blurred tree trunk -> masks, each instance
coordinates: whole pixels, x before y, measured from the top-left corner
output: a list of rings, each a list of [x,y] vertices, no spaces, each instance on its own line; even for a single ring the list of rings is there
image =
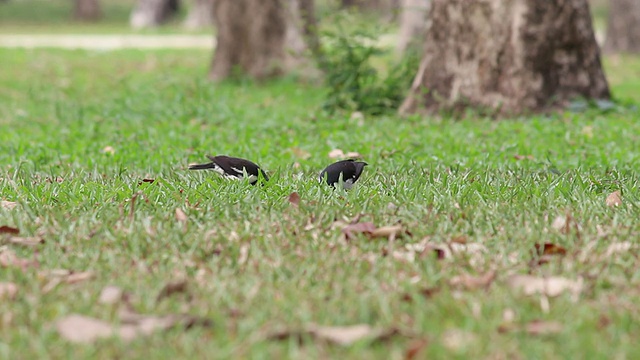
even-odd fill
[[[186,20],[185,18],[184,27],[188,29],[197,29],[208,28],[213,25],[213,4],[214,0],[194,0],[191,5]]]
[[[460,0],[433,0],[429,14],[431,22],[425,33],[424,54],[409,94],[400,108],[401,114],[421,111],[460,110],[467,106],[488,110],[494,114],[508,115],[547,110],[561,106],[576,97],[597,98],[610,98],[609,88],[602,69],[599,49],[594,36],[587,0]]]
[[[78,20],[85,21],[94,21],[99,19],[102,17],[102,13],[100,5],[99,0],[75,0],[74,7],[74,18]]]
[[[429,20],[427,16],[430,0],[402,0],[400,18],[400,29],[397,47],[397,51],[401,53],[411,47],[421,47],[423,33]]]
[[[607,29],[606,38],[604,48],[605,52],[617,52],[640,53],[640,0],[611,0],[610,5]]]
[[[130,25],[136,29],[159,26],[165,23],[179,12],[179,0],[138,0],[137,4],[132,13],[130,19]]]
[[[313,7],[313,0],[214,0],[214,19],[217,29],[217,43],[210,72],[210,78],[217,82],[234,74],[234,71],[258,79],[276,76],[299,66],[304,62],[304,55],[309,43],[313,47],[311,38],[315,38]]]

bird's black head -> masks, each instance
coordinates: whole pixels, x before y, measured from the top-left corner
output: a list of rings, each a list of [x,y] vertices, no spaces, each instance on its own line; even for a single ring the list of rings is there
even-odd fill
[[[360,178],[359,177],[362,173],[364,169],[364,167],[368,165],[368,163],[359,161],[354,161],[353,163],[355,167],[356,171],[356,178]]]

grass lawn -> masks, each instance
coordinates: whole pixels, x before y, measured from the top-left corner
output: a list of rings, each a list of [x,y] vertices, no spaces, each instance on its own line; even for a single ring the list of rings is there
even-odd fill
[[[211,54],[199,51],[95,52],[43,50],[0,50],[0,87],[0,199],[18,204],[0,207],[0,224],[18,228],[22,237],[42,238],[44,243],[26,246],[9,233],[0,239],[0,330],[0,358],[203,358],[359,358],[401,359],[415,349],[419,358],[631,358],[640,357],[640,272],[638,268],[640,132],[640,114],[633,108],[496,121],[472,117],[465,120],[387,117],[359,119],[348,114],[329,116],[321,111],[323,88],[287,79],[261,85],[245,82],[212,85],[203,79]],[[184,313],[212,320],[212,326],[176,327],[126,341],[117,337],[79,345],[61,337],[55,323],[73,313],[116,324],[123,320],[118,310],[127,303],[136,313],[154,315]],[[188,163],[202,162],[209,153],[245,157],[260,163],[273,179],[263,187],[227,182],[212,173],[187,172]],[[327,154],[336,148],[360,153],[370,165],[352,192],[333,191],[317,183],[316,174],[332,161]],[[640,60],[623,56],[605,61],[615,96],[628,104],[640,100]],[[299,339],[294,334],[311,325],[338,326],[365,324],[384,331],[400,331],[386,340],[370,337],[341,346],[308,334]],[[377,226],[401,224],[404,232],[394,240],[357,234],[347,242],[341,230],[350,221],[371,222]],[[525,286],[545,277],[561,277],[573,286],[529,294],[513,285],[518,275],[531,274]],[[107,305],[99,301],[102,290],[112,284],[129,294],[129,300]],[[187,289],[156,300],[167,282],[186,280]],[[622,191],[622,205],[610,208],[604,201],[613,191]],[[535,245],[549,246],[545,256],[536,255]],[[301,198],[295,207],[287,199],[295,191]],[[269,337],[280,330],[283,340]],[[9,282],[18,292],[6,290]]]

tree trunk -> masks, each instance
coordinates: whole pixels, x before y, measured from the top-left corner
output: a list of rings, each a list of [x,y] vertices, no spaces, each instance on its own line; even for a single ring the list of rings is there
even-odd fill
[[[213,4],[214,0],[196,0],[192,2],[188,15],[184,23],[184,27],[188,29],[199,29],[208,28],[213,25]]]
[[[425,34],[425,51],[411,90],[400,109],[401,114],[420,111],[435,112],[442,110],[458,110],[466,106],[477,107],[495,114],[510,115],[548,110],[560,106],[577,97],[596,98],[610,98],[609,88],[601,66],[599,49],[594,37],[587,0],[433,0],[430,12],[431,22]]]
[[[214,0],[214,16],[217,29],[217,43],[210,72],[210,79],[218,81],[234,75],[234,71],[258,79],[262,79],[279,75],[302,64],[309,37],[304,36],[312,29],[310,24],[315,21],[309,10],[313,8],[313,0]]]
[[[400,19],[400,29],[398,41],[396,50],[400,53],[402,53],[409,48],[416,47],[420,47],[423,33],[429,20],[427,14],[429,8],[430,0],[402,0]]]
[[[165,23],[178,13],[179,7],[179,0],[138,0],[137,4],[132,13],[130,19],[130,25],[136,29],[160,26]]]
[[[99,0],[75,0],[74,5],[74,17],[76,20],[87,21],[94,21],[98,20],[102,17],[102,13],[100,5]]]
[[[640,0],[611,0],[607,27],[606,40],[604,46],[604,51],[613,53],[617,52],[640,53]]]

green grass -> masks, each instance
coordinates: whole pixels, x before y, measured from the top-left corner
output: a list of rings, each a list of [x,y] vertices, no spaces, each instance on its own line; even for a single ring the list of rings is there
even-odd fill
[[[609,244],[626,241],[638,246],[638,182],[640,118],[637,111],[571,113],[501,121],[472,117],[462,120],[391,116],[358,120],[345,113],[329,117],[319,110],[324,95],[321,88],[289,78],[262,85],[244,82],[213,85],[203,79],[211,54],[199,51],[121,51],[109,52],[0,50],[1,67],[13,70],[0,72],[0,198],[20,203],[13,210],[0,208],[0,225],[18,226],[23,236],[42,236],[46,242],[33,248],[4,244],[22,258],[38,260],[38,268],[1,267],[0,282],[14,282],[20,289],[15,299],[0,301],[0,358],[177,358],[213,357],[218,358],[402,358],[411,340],[401,336],[382,343],[359,342],[345,347],[316,342],[266,340],[268,332],[284,327],[295,329],[307,324],[346,325],[363,323],[382,328],[396,327],[429,341],[421,356],[432,358],[603,358],[638,357],[640,278],[635,250],[605,257]],[[214,327],[164,331],[126,343],[115,339],[101,340],[94,346],[73,344],[61,338],[51,324],[67,314],[78,313],[116,322],[115,309],[96,302],[102,288],[112,283],[132,293],[134,309],[140,313],[161,314],[184,312],[213,319]],[[187,164],[204,160],[207,153],[247,157],[261,164],[273,177],[264,187],[226,182],[211,173],[188,173]],[[507,277],[515,272],[585,279],[585,289],[574,303],[569,293],[549,300],[549,312],[542,311],[540,296],[527,296],[507,287]],[[333,148],[360,152],[369,164],[353,192],[332,191],[316,182],[317,173],[332,161],[327,154]],[[389,255],[425,238],[439,245],[461,236],[488,249],[475,263],[464,257],[438,260],[429,254],[406,262]],[[400,222],[412,233],[394,241],[359,237],[347,243],[331,225],[335,219],[351,219],[359,215],[380,226]],[[605,61],[616,97],[628,102],[639,100],[638,59],[623,58]],[[505,310],[513,310],[517,327],[536,319],[560,321],[564,326],[560,333],[543,336],[498,331]],[[457,290],[448,284],[455,275],[480,273],[495,267],[498,277],[488,290]],[[49,273],[55,269],[93,272],[96,278],[76,284],[61,284],[45,293]],[[531,266],[533,244],[551,242],[566,247],[568,254],[541,266]],[[156,304],[155,298],[166,282],[178,278],[187,278],[192,299],[178,294]],[[552,228],[553,219],[568,212],[580,227],[565,234]],[[447,347],[447,335],[455,330],[471,335],[467,346]],[[624,205],[613,210],[604,204],[607,194],[621,189]],[[291,207],[286,198],[292,191],[301,194],[300,208]],[[175,217],[177,207],[189,216],[186,229]],[[294,147],[311,153],[308,159],[296,158]],[[420,295],[425,288],[441,289],[429,298]],[[247,262],[241,262],[241,248],[249,246]],[[531,155],[533,160],[515,160],[515,155]],[[112,154],[102,152],[107,145],[116,151]],[[155,183],[140,183],[143,178],[154,178]]]

